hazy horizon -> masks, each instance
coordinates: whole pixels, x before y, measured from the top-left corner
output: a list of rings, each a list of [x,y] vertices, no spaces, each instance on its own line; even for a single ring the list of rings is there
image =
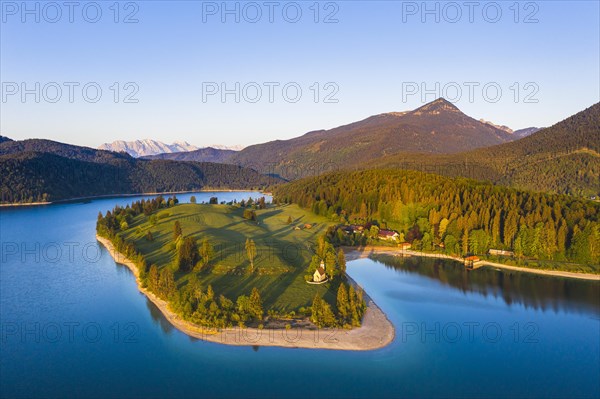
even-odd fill
[[[101,142],[97,144],[91,145],[75,142],[65,142],[69,144],[79,145],[93,148],[97,148],[105,144],[111,144],[117,142],[125,142],[129,143],[138,141],[151,140],[161,142],[170,145],[178,143],[186,143],[200,148],[213,147],[225,147],[231,149],[242,149],[257,144],[278,140],[285,140],[295,138],[317,130],[329,130],[366,119],[373,115],[368,115],[358,119],[346,122],[339,125],[331,126],[304,132],[299,132],[283,139],[276,137],[270,139],[266,141],[252,142],[245,144],[240,144],[234,143],[228,144],[224,144],[220,142],[203,142],[199,144],[187,138],[187,136],[178,136],[174,133],[170,133],[170,137],[174,137],[170,142],[152,137],[147,137],[142,135],[128,139],[117,138],[114,140]],[[533,124],[526,126],[515,128],[498,121],[485,120],[484,118],[479,118],[475,116],[467,115],[474,119],[492,123],[498,126],[505,126],[515,131],[532,127],[545,128],[553,125],[572,115],[569,115],[546,126],[537,126]],[[21,137],[17,138],[0,131],[0,135],[7,137],[13,140],[40,139],[50,139],[47,137],[41,136]],[[396,112],[412,111],[410,110],[404,110],[402,111],[395,111],[381,112],[374,115]],[[204,136],[201,135],[192,137],[196,138],[200,137],[204,140]]]

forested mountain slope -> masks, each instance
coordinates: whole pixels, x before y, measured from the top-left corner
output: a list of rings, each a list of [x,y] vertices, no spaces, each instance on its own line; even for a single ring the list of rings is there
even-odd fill
[[[212,148],[212,146],[191,151],[166,153],[141,157],[144,159],[164,159],[182,161],[205,162],[228,163],[231,159],[238,151]]]
[[[588,197],[600,195],[600,102],[556,124],[517,141],[461,153],[440,155],[411,153],[397,154],[368,162],[362,167],[369,168],[390,167],[425,171],[450,176],[462,176],[530,190],[569,194]]]
[[[443,99],[438,99],[413,111],[405,112],[394,112],[372,116],[364,120],[329,130],[314,131],[290,140],[279,140],[247,147],[231,158],[231,162],[245,166],[251,165],[268,173],[277,173],[287,178],[295,178],[300,170],[300,176],[328,170],[355,167],[365,162],[401,152],[451,153],[513,141],[514,136],[500,129],[467,116],[452,104]]]
[[[277,183],[278,179],[264,176],[253,170],[232,165],[211,163],[181,162],[165,160],[147,160],[135,159],[126,154],[69,145],[46,140],[26,140],[24,141],[6,141],[0,144],[0,199],[2,203],[19,203],[62,200],[71,198],[128,193],[186,191],[207,188],[236,189],[247,189],[258,188]]]

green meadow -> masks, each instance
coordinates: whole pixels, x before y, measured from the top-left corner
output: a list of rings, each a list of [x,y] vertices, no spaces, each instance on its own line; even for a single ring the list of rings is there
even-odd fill
[[[125,240],[131,240],[150,265],[155,264],[160,268],[174,267],[175,258],[174,223],[179,220],[183,236],[192,236],[199,245],[206,239],[213,246],[213,253],[209,265],[200,271],[185,272],[177,271],[175,277],[178,288],[184,287],[191,275],[195,273],[205,290],[210,283],[216,294],[222,294],[234,301],[240,295],[248,295],[255,286],[260,292],[264,308],[286,313],[310,306],[316,293],[331,303],[335,302],[335,294],[329,290],[329,284],[313,285],[305,283],[304,276],[311,259],[317,238],[324,233],[331,223],[325,218],[306,211],[295,205],[270,206],[261,210],[256,209],[257,221],[243,219],[243,209],[232,205],[180,204],[160,211],[153,218],[141,214],[135,217],[126,230],[121,233]],[[256,245],[256,254],[253,271],[245,249],[246,239],[253,239]],[[148,231],[153,235],[153,241],[146,238]],[[311,228],[304,227],[311,224]]]

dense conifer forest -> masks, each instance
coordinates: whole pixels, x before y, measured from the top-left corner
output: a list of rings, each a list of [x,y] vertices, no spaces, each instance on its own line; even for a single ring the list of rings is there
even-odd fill
[[[401,239],[413,243],[414,248],[426,250],[442,247],[446,253],[458,255],[485,254],[490,248],[513,250],[516,257],[567,261],[598,266],[600,262],[600,203],[568,196],[524,191],[461,178],[455,179],[414,171],[384,169],[355,172],[338,172],[297,181],[275,188],[274,195],[280,202],[292,202],[343,223],[372,223],[381,227],[397,229],[401,234]],[[351,239],[338,229],[337,240],[342,243]]]

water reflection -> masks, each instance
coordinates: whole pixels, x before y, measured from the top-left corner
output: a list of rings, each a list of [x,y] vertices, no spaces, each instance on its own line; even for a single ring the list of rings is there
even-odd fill
[[[507,305],[521,305],[525,307],[543,311],[552,310],[556,312],[562,311],[570,313],[593,313],[596,319],[600,314],[600,283],[596,281],[591,281],[545,276],[485,267],[474,270],[466,270],[460,263],[441,259],[417,257],[409,257],[405,258],[382,254],[372,255],[372,259],[383,264],[388,268],[420,275],[466,293],[476,293],[485,297],[490,296],[502,298]]]
[[[153,321],[160,326],[161,330],[166,334],[171,334],[174,329],[171,323],[166,319],[162,313],[155,304],[146,297],[146,305],[149,311]]]

